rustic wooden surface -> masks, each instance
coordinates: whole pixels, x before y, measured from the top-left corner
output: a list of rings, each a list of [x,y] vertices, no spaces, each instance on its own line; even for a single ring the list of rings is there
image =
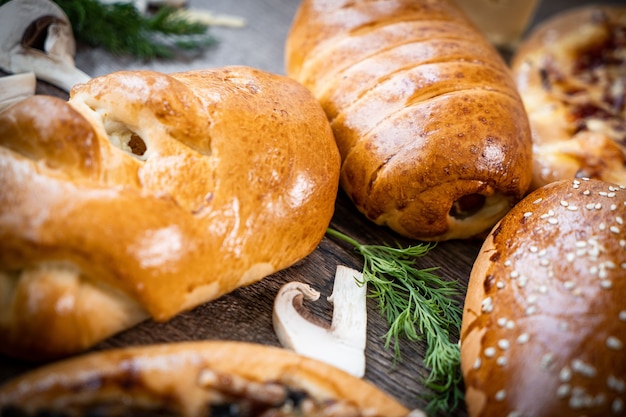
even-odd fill
[[[322,293],[320,300],[309,305],[312,311],[319,316],[330,320],[332,307],[325,298],[331,293],[335,268],[339,264],[361,269],[361,259],[352,248],[332,239],[324,238],[316,250],[308,257],[290,268],[275,274],[254,285],[239,289],[216,300],[179,315],[167,323],[157,323],[150,320],[112,337],[92,349],[97,350],[134,345],[192,340],[220,339],[246,341],[279,346],[272,327],[272,305],[277,291],[284,283],[294,280],[308,282]],[[246,26],[242,28],[215,27],[210,30],[219,42],[201,54],[181,56],[175,61],[158,61],[144,62],[126,57],[111,56],[104,51],[79,45],[76,61],[77,66],[92,76],[96,76],[120,69],[151,69],[168,72],[235,64],[242,64],[277,73],[283,73],[283,47],[290,23],[298,4],[298,0],[191,0],[190,6],[245,18]],[[402,342],[403,361],[394,366],[393,351],[385,349],[383,338],[388,326],[377,311],[376,301],[369,299],[368,304],[368,334],[365,378],[393,396],[410,408],[422,408],[427,403],[420,397],[424,392],[420,381],[426,374],[422,364],[425,347],[423,343]],[[457,281],[459,290],[464,293],[473,261],[481,245],[480,240],[442,242],[430,254],[418,260],[419,267],[440,267],[437,273],[446,279]],[[340,193],[337,200],[336,211],[331,226],[352,236],[363,243],[413,244],[384,228],[371,224],[356,211],[344,194]],[[37,365],[0,357],[0,383],[30,369]],[[535,22],[562,9],[564,5],[571,6],[585,1],[550,0],[541,5],[535,16]],[[40,82],[37,93],[65,97],[64,93]],[[462,405],[456,416],[466,416],[465,409]]]

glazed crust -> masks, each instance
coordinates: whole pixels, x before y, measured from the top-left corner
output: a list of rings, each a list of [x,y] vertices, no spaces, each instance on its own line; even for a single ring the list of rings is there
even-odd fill
[[[0,183],[0,285],[3,297],[0,306],[0,351],[15,356],[44,359],[75,353],[148,317],[160,321],[294,264],[312,252],[323,236],[333,214],[338,184],[340,159],[327,118],[313,95],[291,79],[246,67],[224,68],[167,75],[148,71],[123,71],[96,78],[73,89],[69,102],[45,96],[35,96],[0,113]]]
[[[512,69],[518,89],[525,105],[531,126],[533,142],[533,180],[530,189],[535,189],[552,181],[580,177],[594,178],[626,185],[626,107],[623,102],[626,91],[623,69],[626,64],[626,6],[593,5],[564,11],[547,20],[537,27],[520,46],[512,60]]]
[[[462,369],[465,380],[468,410],[471,417],[482,416],[622,416],[626,415],[626,337],[626,279],[626,189],[597,180],[561,180],[538,189],[513,208],[492,231],[484,243],[471,272],[464,309],[461,336]]]
[[[46,366],[19,377],[0,387],[0,410],[15,409],[34,415],[38,410],[65,412],[69,415],[75,410],[93,410],[113,404],[138,407],[133,411],[161,411],[164,415],[193,416],[209,416],[218,409],[227,409],[226,405],[234,403],[230,410],[248,406],[278,408],[291,400],[285,396],[299,393],[314,403],[308,405],[301,399],[293,405],[297,410],[289,412],[289,406],[284,406],[285,414],[271,414],[283,416],[330,415],[326,414],[298,414],[298,408],[331,407],[337,416],[399,417],[408,415],[408,410],[398,402],[369,383],[328,365],[280,348],[241,342],[203,341],[124,348],[87,354]]]
[[[294,19],[286,44],[286,74],[307,86],[320,101],[330,120],[342,157],[341,185],[359,210],[375,223],[388,226],[407,237],[425,240],[443,240],[484,235],[525,193],[530,183],[531,141],[527,117],[508,69],[495,49],[452,3],[404,0],[382,1],[337,1],[307,0],[302,3]]]

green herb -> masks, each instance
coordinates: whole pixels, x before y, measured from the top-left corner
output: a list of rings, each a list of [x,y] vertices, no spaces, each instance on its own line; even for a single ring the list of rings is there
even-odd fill
[[[208,29],[206,25],[189,20],[176,13],[177,9],[166,7],[161,8],[152,15],[144,15],[130,2],[124,2],[105,4],[97,0],[54,0],[63,10],[70,20],[75,38],[92,46],[101,47],[114,54],[128,54],[145,59],[174,57],[176,50],[190,50],[204,47],[212,44],[216,41],[207,33]]]
[[[433,273],[437,268],[419,269],[415,266],[416,258],[425,255],[433,248],[435,244],[421,244],[403,248],[384,245],[365,245],[330,227],[326,233],[354,246],[357,252],[364,258],[363,273],[363,283],[369,284],[369,297],[377,299],[381,314],[386,318],[390,327],[385,336],[385,347],[389,348],[393,343],[396,361],[401,360],[399,338],[405,337],[412,341],[426,341],[427,346],[424,363],[431,373],[424,379],[424,385],[432,392],[426,395],[428,403],[425,411],[429,414],[442,413],[446,415],[456,408],[464,398],[461,386],[462,378],[460,367],[460,349],[458,343],[451,342],[451,334],[459,334],[462,317],[462,308],[457,299],[459,295],[456,282],[442,279]]]

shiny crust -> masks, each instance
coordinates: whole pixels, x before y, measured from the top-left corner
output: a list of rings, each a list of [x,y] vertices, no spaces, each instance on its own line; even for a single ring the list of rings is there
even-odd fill
[[[593,5],[564,11],[543,22],[522,43],[513,58],[511,66],[516,83],[529,117],[534,145],[533,152],[534,167],[531,190],[553,181],[578,177],[589,177],[626,185],[626,107],[623,102],[626,89],[623,80],[623,69],[626,64],[626,40],[623,35],[626,28],[626,6]]]
[[[454,5],[446,1],[387,0],[383,1],[342,1],[304,0],[295,16],[286,44],[286,73],[308,87],[320,101],[330,120],[342,157],[341,185],[359,210],[375,223],[388,226],[407,237],[425,240],[442,240],[483,235],[525,194],[530,182],[531,142],[527,117],[508,69],[497,52]]]
[[[176,314],[287,267],[311,253],[322,238],[333,214],[338,184],[340,158],[327,120],[317,101],[305,88],[288,78],[245,67],[224,68],[167,75],[150,71],[119,72],[96,78],[74,89],[68,102],[43,95],[30,98],[0,114],[0,293],[0,352],[16,356],[43,359],[75,353],[146,318],[164,321]]]
[[[270,386],[268,390],[258,384],[277,384],[297,391],[301,390],[320,403],[336,402],[358,413],[344,414],[348,416],[393,417],[407,416],[408,411],[404,406],[366,381],[354,377],[336,368],[280,348],[240,342],[205,341],[125,348],[93,353],[52,364],[21,376],[0,387],[0,409],[9,405],[31,412],[40,408],[49,410],[56,405],[61,412],[72,404],[105,403],[112,398],[118,404],[134,402],[164,406],[177,411],[182,416],[210,415],[205,411],[208,403],[239,396],[261,399],[274,395],[278,404],[281,399],[280,392]],[[332,415],[344,416],[340,413]]]
[[[626,248],[626,189],[596,180],[561,180],[534,191],[508,213],[486,239],[472,269],[465,303],[461,335],[462,369],[466,386],[466,399],[470,416],[604,416],[626,416],[626,372]]]

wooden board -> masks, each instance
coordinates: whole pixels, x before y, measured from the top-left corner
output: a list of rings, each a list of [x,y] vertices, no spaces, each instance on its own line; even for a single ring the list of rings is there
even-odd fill
[[[219,339],[246,341],[278,346],[278,341],[273,331],[271,314],[274,298],[278,290],[284,283],[295,280],[309,283],[323,294],[320,300],[308,306],[317,315],[330,321],[332,307],[326,298],[331,293],[335,268],[339,263],[360,270],[363,260],[350,247],[326,236],[311,255],[294,266],[271,276],[256,284],[238,290],[180,315],[165,323],[159,323],[149,320],[133,328],[116,335],[96,346],[92,350],[156,343],[169,343],[178,341]],[[198,0],[190,2],[190,6],[242,17],[248,22],[244,28],[212,28],[218,43],[199,56],[184,56],[175,61],[155,61],[145,62],[125,57],[114,57],[101,50],[79,45],[76,61],[78,67],[93,76],[101,75],[119,69],[151,69],[168,72],[235,64],[243,64],[278,73],[283,73],[283,43],[298,4],[298,0],[222,0],[218,1]],[[368,337],[366,353],[366,378],[411,408],[422,408],[427,404],[421,395],[425,393],[421,380],[427,373],[423,366],[425,343],[402,341],[403,358],[399,364],[394,362],[393,351],[384,347],[384,336],[388,328],[384,319],[380,316],[375,299],[368,301]],[[420,268],[439,267],[437,274],[448,280],[456,281],[461,294],[465,291],[470,270],[482,242],[475,240],[442,242],[426,256],[417,260]],[[367,244],[398,243],[405,245],[413,243],[394,234],[387,229],[373,225],[358,213],[344,194],[340,192],[331,226]],[[37,366],[0,356],[0,383]],[[538,21],[557,11],[564,5],[573,6],[576,2],[562,0],[543,3],[534,20]],[[66,97],[65,93],[41,82],[37,93]],[[462,405],[455,415],[466,416],[466,410]]]

